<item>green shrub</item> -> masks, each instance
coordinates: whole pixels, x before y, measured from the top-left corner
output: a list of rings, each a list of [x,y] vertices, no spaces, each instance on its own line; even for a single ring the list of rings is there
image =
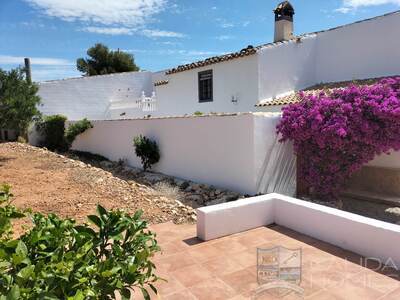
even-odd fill
[[[123,299],[131,299],[131,287],[138,287],[142,292],[145,299],[150,299],[147,287],[157,292],[152,284],[161,278],[154,274],[155,266],[150,259],[159,249],[155,235],[147,229],[147,223],[141,219],[141,211],[131,216],[121,211],[108,211],[98,205],[97,215],[88,216],[89,221],[94,224],[93,228],[86,225],[76,225],[73,219],[62,219],[52,214],[47,216],[37,213],[32,216],[34,227],[17,239],[3,238],[7,229],[0,232],[0,242],[0,299],[107,299],[115,299],[115,292],[119,291]],[[6,221],[8,229],[11,219],[22,216],[17,210],[10,205],[11,194],[8,186],[0,193],[1,201],[7,205],[1,208],[0,213],[1,220]],[[4,228],[4,222],[0,222],[0,228]]]
[[[78,135],[93,127],[93,126],[90,121],[88,121],[85,117],[84,119],[76,122],[70,125],[67,129],[65,133],[65,139],[68,146],[70,148],[73,142]]]
[[[199,111],[194,112],[194,115],[197,116],[202,116],[203,114],[203,112]]]
[[[42,142],[42,146],[47,148],[52,151],[56,150],[61,151],[65,151],[67,148],[67,144],[64,137],[65,131],[65,123],[67,119],[65,116],[59,115],[54,115],[50,116],[47,116],[38,122],[38,128],[44,139]]]
[[[142,165],[144,170],[151,169],[151,166],[156,163],[160,160],[160,156],[159,149],[157,143],[144,136],[141,135],[134,138],[133,143],[135,148],[135,152],[138,157],[141,158]]]

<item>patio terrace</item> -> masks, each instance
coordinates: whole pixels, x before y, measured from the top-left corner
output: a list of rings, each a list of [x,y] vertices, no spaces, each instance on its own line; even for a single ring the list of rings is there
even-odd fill
[[[293,249],[302,247],[302,281],[300,286],[304,289],[304,298],[321,300],[328,299],[363,299],[396,300],[400,299],[400,272],[381,265],[374,261],[367,261],[359,255],[275,224],[250,230],[205,242],[198,239],[195,225],[176,225],[171,222],[150,226],[157,234],[157,238],[163,251],[153,259],[158,269],[158,275],[169,281],[156,284],[160,295],[151,295],[152,299],[233,299],[251,299],[257,286],[256,249],[280,246]],[[278,298],[271,294],[264,294],[255,299],[303,299],[294,293]],[[142,296],[137,292],[138,299]]]

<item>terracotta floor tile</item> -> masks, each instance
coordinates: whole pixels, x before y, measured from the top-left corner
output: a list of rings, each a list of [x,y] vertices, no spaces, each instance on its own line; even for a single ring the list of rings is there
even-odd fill
[[[399,300],[400,298],[400,288],[398,289],[397,289],[387,294],[386,294],[380,298],[378,299],[381,300]]]
[[[257,263],[257,249],[255,248],[240,252],[235,254],[230,257],[234,259],[235,263],[236,262],[241,266],[244,268],[247,268],[251,266],[255,266]]]
[[[229,256],[225,255],[211,260],[206,262],[202,264],[205,268],[214,274],[218,276],[223,275],[241,270],[243,267],[236,261]]]
[[[319,292],[308,297],[306,297],[306,300],[363,300],[361,299],[356,299],[358,298],[353,299],[349,298],[343,298],[340,296],[332,294],[330,291],[322,290],[324,291]]]
[[[160,273],[162,274],[157,274],[161,277],[166,280],[162,280],[158,281],[154,284],[157,289],[159,295],[165,295],[178,292],[184,290],[185,288],[171,273],[165,274]]]
[[[196,296],[200,300],[226,300],[236,296],[235,291],[228,285],[220,279],[209,279],[211,280],[204,281],[190,288],[190,292]]]
[[[335,288],[328,290],[334,295],[340,297],[347,300],[347,299],[374,300],[378,299],[385,294],[374,289],[364,285],[351,280],[345,280]]]
[[[267,242],[267,239],[264,237],[258,232],[249,232],[233,238],[235,240],[244,246],[248,248],[252,248],[257,247]]]
[[[169,283],[157,283],[161,296],[154,296],[154,299],[230,299],[234,300],[249,299],[252,290],[257,288],[256,278],[257,274],[256,259],[257,247],[265,249],[281,246],[293,249],[301,247],[302,251],[302,281],[301,285],[305,290],[305,299],[320,300],[364,300],[374,299],[387,300],[400,299],[400,273],[393,274],[396,278],[391,278],[379,273],[392,274],[393,270],[386,268],[373,261],[367,261],[359,255],[279,226],[258,228],[211,241],[203,242],[195,237],[195,225],[175,225],[171,223],[152,225],[158,235],[160,244],[164,252],[153,259],[157,267],[157,274],[169,280]],[[293,294],[279,299],[286,300],[298,299],[298,295]],[[257,300],[266,299],[270,300],[278,298],[268,295]]]
[[[247,247],[243,245],[237,241],[233,239],[224,239],[213,244],[212,246],[219,250],[223,256],[224,255],[231,254],[247,250]]]
[[[381,292],[387,294],[395,290],[400,288],[400,282],[387,276],[378,273],[370,270],[366,270],[362,272],[355,275],[351,278],[352,282],[359,284],[361,286],[367,287]]]
[[[256,274],[252,273],[249,271],[245,269],[221,276],[221,279],[236,291],[236,293],[241,294],[245,296],[251,296],[254,290],[258,287],[257,278]]]
[[[161,298],[164,300],[194,300],[198,299],[188,290],[186,289],[180,292],[170,294]]]
[[[201,263],[213,259],[222,255],[223,255],[219,249],[210,245],[203,245],[198,247],[187,250],[187,252],[190,256],[194,258],[196,262]]]
[[[195,264],[196,262],[191,256],[178,253],[176,254],[165,257],[162,257],[154,261],[157,267],[161,269],[162,271],[166,271],[170,272]]]
[[[202,266],[198,264],[194,265],[190,265],[192,266],[182,268],[173,272],[172,273],[175,278],[186,287],[190,287],[202,281],[205,281],[210,279],[215,278],[215,275],[208,270]]]

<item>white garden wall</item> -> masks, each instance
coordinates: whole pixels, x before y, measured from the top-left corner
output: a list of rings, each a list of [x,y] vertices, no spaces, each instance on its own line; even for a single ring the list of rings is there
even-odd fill
[[[70,120],[79,120],[84,118],[104,120],[111,117],[110,107],[112,102],[130,101],[133,103],[140,98],[143,90],[147,96],[151,96],[152,90],[152,72],[128,72],[126,73],[114,74],[99,76],[86,77],[44,82],[40,83],[38,95],[42,98],[42,103],[39,108],[44,115],[63,114]],[[135,113],[139,112],[137,109],[126,110],[114,111],[114,118],[121,118],[120,113],[124,112],[132,117]],[[140,111],[140,117],[144,114]]]
[[[94,127],[78,137],[73,146],[74,150],[86,151],[102,155],[112,160],[126,159],[129,165],[139,167],[141,166],[140,160],[134,153],[132,138],[141,134],[158,141],[162,160],[154,166],[154,170],[170,175],[201,183],[209,184],[247,194],[257,194],[260,188],[257,184],[261,175],[262,162],[268,159],[264,157],[270,153],[267,148],[271,147],[270,140],[275,140],[275,125],[280,116],[272,114],[243,114],[230,116],[214,116],[174,118],[98,121],[93,122]]]

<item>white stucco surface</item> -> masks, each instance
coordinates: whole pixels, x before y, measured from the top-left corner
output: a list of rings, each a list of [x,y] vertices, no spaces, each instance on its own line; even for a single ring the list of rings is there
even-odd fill
[[[205,113],[216,112],[245,112],[254,111],[254,106],[258,98],[258,86],[257,55],[250,56],[236,59],[186,71],[164,76],[163,79],[169,80],[168,84],[156,87],[156,93],[158,101],[158,111],[153,115],[175,115],[192,114],[197,111]],[[213,70],[213,101],[209,102],[199,103],[198,88],[198,73],[207,70]],[[238,102],[232,102],[233,97]]]
[[[135,155],[132,141],[134,137],[142,134],[156,141],[159,145],[161,156],[160,162],[154,165],[154,170],[170,175],[201,183],[205,183],[243,193],[252,195],[258,193],[259,186],[260,164],[267,159],[261,157],[269,154],[265,149],[267,141],[275,138],[275,130],[268,130],[262,133],[255,133],[256,124],[264,123],[273,125],[260,126],[263,128],[274,128],[277,118],[270,114],[259,115],[247,114],[237,116],[213,116],[182,118],[170,118],[130,120],[98,121],[93,122],[94,127],[78,137],[73,145],[73,149],[90,152],[102,155],[112,160],[126,159],[129,165],[141,167],[140,159]]]
[[[297,91],[319,83],[371,78],[395,75],[400,75],[400,39],[395,37],[400,36],[400,12],[395,13],[321,32],[306,35],[299,41],[294,40],[282,44],[267,46],[258,52],[259,84],[259,101],[271,99],[292,91]],[[270,106],[258,109],[270,111]]]
[[[84,118],[95,120],[109,119],[111,115],[110,108],[112,102],[127,102],[133,103],[140,98],[142,91],[145,91],[146,95],[151,96],[152,88],[152,72],[129,72],[127,73],[113,74],[107,75],[42,82],[39,86],[39,95],[42,100],[41,111],[44,115],[61,114],[65,115],[70,120],[78,120]],[[124,109],[113,114],[121,118],[119,114],[125,112],[129,115],[129,110]],[[134,108],[133,113],[137,111]]]
[[[369,258],[376,258],[381,259],[383,263],[393,262],[400,268],[400,254],[398,250],[400,245],[400,226],[384,222],[324,206],[277,194],[270,194],[257,197],[239,200],[218,205],[200,208],[197,211],[197,231],[198,237],[204,240],[210,240],[274,223],[326,242],[354,252]]]

